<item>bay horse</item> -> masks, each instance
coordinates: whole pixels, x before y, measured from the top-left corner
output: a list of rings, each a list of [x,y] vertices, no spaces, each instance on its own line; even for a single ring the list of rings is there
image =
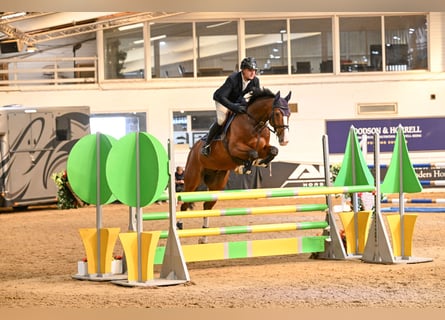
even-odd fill
[[[210,190],[223,190],[228,182],[229,175],[231,170],[241,174],[251,174],[251,165],[266,167],[278,155],[278,148],[269,144],[270,136],[270,131],[275,133],[281,146],[287,145],[290,113],[288,102],[291,96],[291,92],[284,98],[280,96],[280,92],[274,93],[267,88],[254,90],[247,104],[247,112],[234,115],[233,119],[229,116],[227,121],[231,122],[220,139],[214,139],[211,143],[211,151],[208,157],[202,155],[200,151],[204,142],[201,138],[194,144],[189,152],[184,173],[184,192],[196,191],[203,183]],[[208,210],[212,209],[216,201],[203,202],[203,209]],[[181,203],[181,211],[186,211],[191,205],[187,203]],[[208,218],[204,218],[203,228],[208,228]],[[182,229],[182,222],[178,221],[177,227]]]

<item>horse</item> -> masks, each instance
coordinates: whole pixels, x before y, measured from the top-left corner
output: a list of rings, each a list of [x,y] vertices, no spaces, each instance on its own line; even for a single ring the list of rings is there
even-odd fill
[[[184,192],[196,191],[203,184],[211,191],[224,189],[228,181],[230,169],[239,174],[250,174],[252,166],[267,167],[278,154],[278,148],[269,144],[271,131],[276,134],[280,146],[288,145],[288,137],[290,110],[288,103],[291,96],[291,91],[285,98],[281,97],[279,91],[275,94],[267,88],[253,90],[247,104],[246,113],[240,113],[229,116],[224,131],[221,137],[214,139],[211,143],[211,150],[210,155],[206,157],[200,153],[204,140],[200,139],[190,149],[185,166],[184,183]],[[217,201],[208,201],[203,203],[203,210],[211,210]],[[182,203],[180,209],[185,212],[192,205],[188,203]],[[208,228],[208,216],[203,221],[203,228]],[[182,222],[178,221],[177,226],[182,230]],[[201,238],[200,242],[206,241]]]

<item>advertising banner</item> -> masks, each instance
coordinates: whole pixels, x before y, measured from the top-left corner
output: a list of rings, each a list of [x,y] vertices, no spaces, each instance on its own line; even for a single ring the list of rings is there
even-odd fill
[[[336,120],[326,120],[326,133],[329,138],[329,149],[332,154],[344,153],[346,140],[351,126],[357,129],[357,135],[360,140],[363,135],[367,135],[367,152],[373,152],[374,134],[378,133],[380,137],[380,152],[393,152],[394,144],[398,126],[402,125],[407,143],[408,151],[445,151],[445,118],[433,118],[404,118],[394,119]]]

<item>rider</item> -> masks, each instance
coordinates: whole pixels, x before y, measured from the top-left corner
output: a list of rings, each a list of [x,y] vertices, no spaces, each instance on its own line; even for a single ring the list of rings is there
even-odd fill
[[[256,77],[257,65],[255,58],[251,57],[246,57],[241,62],[240,71],[235,72],[228,76],[223,85],[214,92],[213,99],[215,100],[217,117],[217,121],[212,124],[206,139],[205,145],[202,147],[201,152],[204,156],[208,156],[210,153],[210,145],[217,132],[219,132],[226,119],[229,110],[235,113],[245,113],[247,103],[244,97],[245,94],[251,91],[255,88],[260,88],[260,82],[258,77]]]

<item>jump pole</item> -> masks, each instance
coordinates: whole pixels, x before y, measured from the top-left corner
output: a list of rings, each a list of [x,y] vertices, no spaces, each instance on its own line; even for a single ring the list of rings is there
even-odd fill
[[[429,181],[431,180],[421,180],[420,182],[422,186],[441,186],[441,187],[445,186],[445,181],[443,180]]]
[[[370,192],[375,190],[375,187],[371,185],[357,185],[355,186],[339,186],[335,187],[331,186],[309,187],[285,188],[257,189],[236,190],[214,191],[205,191],[196,193],[190,192],[178,194],[178,200],[184,202],[191,202],[229,200],[257,199],[264,198],[288,197],[299,196],[308,196],[319,195],[338,194],[364,192]]]
[[[177,231],[179,237],[188,237],[209,236],[232,235],[237,234],[258,233],[271,232],[294,231],[299,230],[322,229],[328,227],[328,223],[325,221],[304,221],[302,222],[272,224],[268,224],[244,226],[235,226],[219,227],[209,228],[187,229]],[[160,239],[164,239],[168,237],[169,231],[161,231]]]
[[[425,204],[440,203],[445,203],[445,199],[421,198],[416,199],[412,198],[413,199],[404,199],[403,201],[406,203],[421,203]],[[400,199],[384,199],[380,202],[383,203],[399,203],[400,201]]]
[[[438,168],[445,168],[445,163],[418,163],[416,164],[412,164],[412,167],[415,168],[429,168],[433,169]],[[390,166],[387,164],[380,164],[380,168],[382,169],[386,169]],[[374,168],[374,165],[369,165],[370,168]]]
[[[188,211],[176,212],[176,218],[193,218],[214,217],[231,216],[254,215],[286,213],[295,212],[324,211],[329,207],[325,204],[303,204],[299,205],[290,205],[261,207],[245,208],[211,209],[213,210],[202,210]],[[147,213],[143,214],[143,221],[162,220],[169,219],[169,212],[158,212],[154,213]]]
[[[445,212],[445,208],[441,207],[405,207],[404,210],[406,212],[415,212],[422,213],[420,212],[427,213],[443,213]],[[399,207],[392,207],[388,208],[382,208],[381,211],[384,212],[399,212]]]
[[[287,255],[291,254],[323,252],[327,236],[303,236],[288,238],[283,238],[256,240],[238,241],[213,243],[189,245],[182,245],[182,249],[184,253],[185,260],[189,262],[232,259],[271,256]],[[178,237],[215,236],[266,232],[273,232],[303,230],[316,229],[324,229],[328,227],[327,221],[304,222],[275,224],[243,226],[234,226],[214,228],[205,228],[181,230],[178,231]],[[156,251],[154,264],[161,264],[165,253],[165,247],[159,246]],[[166,231],[161,231],[161,238],[169,237]]]
[[[295,254],[308,253],[323,252],[325,246],[326,236],[300,236],[300,237],[269,239],[226,242],[187,245],[183,245],[182,249],[184,253],[185,260],[188,262],[221,260],[258,257],[291,255]],[[164,247],[157,247],[154,264],[161,264],[164,253]]]

